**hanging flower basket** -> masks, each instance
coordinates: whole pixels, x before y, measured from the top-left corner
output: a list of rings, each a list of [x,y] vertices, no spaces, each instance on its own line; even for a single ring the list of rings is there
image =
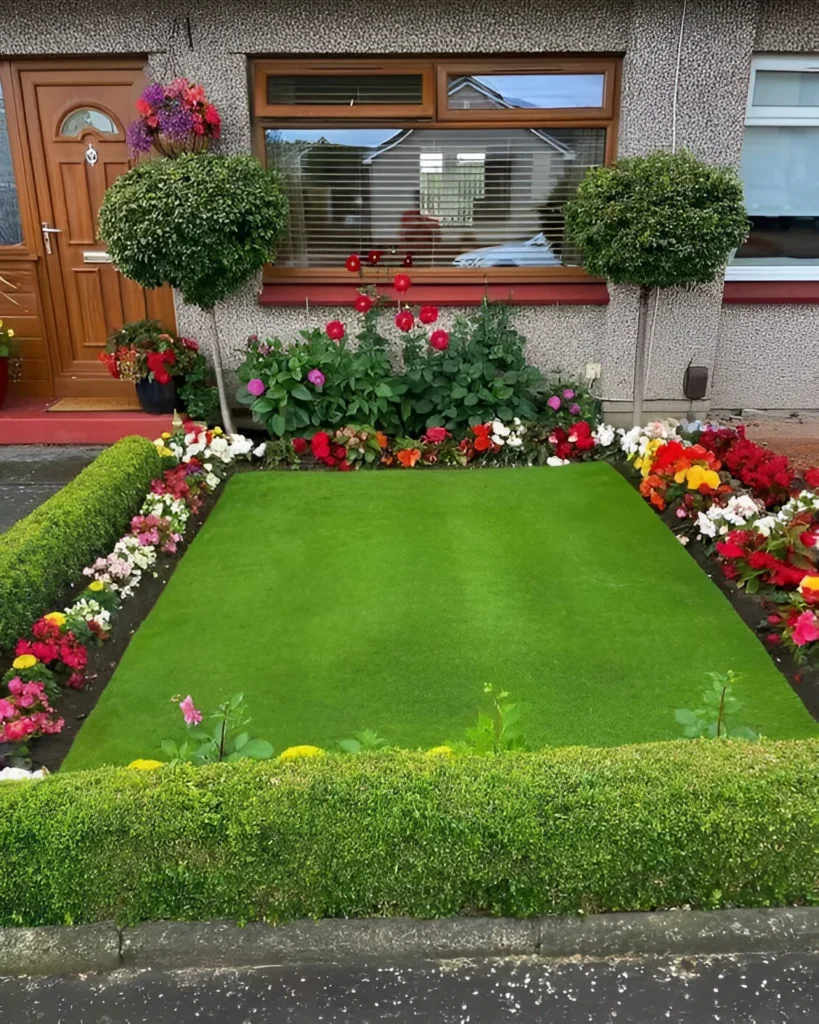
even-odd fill
[[[153,148],[165,157],[175,158],[185,153],[201,153],[208,149],[211,141],[219,139],[221,132],[221,118],[215,107],[207,99],[203,86],[190,83],[187,78],[177,78],[167,86],[154,82],[146,88],[137,102],[137,110],[140,116],[128,127],[127,138],[133,154],[147,153]]]

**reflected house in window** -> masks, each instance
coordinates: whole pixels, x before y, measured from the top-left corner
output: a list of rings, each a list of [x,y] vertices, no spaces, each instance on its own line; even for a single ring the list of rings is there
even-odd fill
[[[516,127],[499,121],[498,126],[383,128],[267,129],[266,140],[268,162],[282,171],[291,203],[289,239],[279,252],[279,266],[339,266],[350,252],[366,253],[373,249],[410,257],[413,266],[534,267],[578,262],[577,255],[566,249],[563,237],[563,207],[589,166],[604,162],[605,129]],[[474,76],[460,76],[450,82],[449,96],[482,109],[519,109],[525,101],[507,97]]]

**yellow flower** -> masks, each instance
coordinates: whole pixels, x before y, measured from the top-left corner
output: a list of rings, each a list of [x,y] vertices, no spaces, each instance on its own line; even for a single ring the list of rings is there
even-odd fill
[[[43,617],[48,621],[52,622],[60,626],[65,625],[66,617],[62,612],[55,611],[47,614]]]
[[[698,465],[694,465],[687,470],[685,475],[689,489],[694,490],[698,489],[703,483],[715,490],[720,484],[720,479],[718,475],[715,471],[706,469]]]
[[[99,592],[104,590],[104,583],[99,580],[93,580],[89,585],[88,589],[94,592]]]
[[[801,581],[798,589],[803,592],[807,590],[810,591],[819,591],[819,576],[805,576]]]
[[[162,457],[172,457],[173,453],[168,447],[163,445],[162,447],[158,448],[158,454]]]
[[[13,329],[8,329],[6,332],[8,338],[12,338],[16,335]]]
[[[448,757],[453,755],[453,749],[447,745],[439,745],[426,751],[426,757]]]
[[[218,426],[215,426],[211,432],[215,435],[221,435],[223,432],[222,428]]]
[[[136,759],[130,763],[127,767],[140,770],[149,771],[163,766],[163,763],[156,760],[146,759]]]
[[[644,478],[650,474],[654,459],[655,453],[660,446],[665,443],[662,439],[657,438],[649,441],[643,455],[635,458],[634,463],[635,467],[639,470]]]
[[[12,664],[12,668],[20,670],[27,669],[34,667],[38,661],[36,657],[30,654],[24,654],[15,658]]]
[[[282,752],[278,759],[286,761],[293,760],[300,758],[307,758],[323,756],[326,752],[322,749],[311,745],[296,745],[288,748]]]
[[[166,431],[161,434],[161,439],[163,440],[167,440],[171,438],[171,433]]]

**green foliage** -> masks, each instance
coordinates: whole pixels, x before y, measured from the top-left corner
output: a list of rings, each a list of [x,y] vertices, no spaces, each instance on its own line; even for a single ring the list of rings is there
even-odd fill
[[[707,164],[686,151],[677,152],[656,151],[646,156],[623,159],[609,167],[591,168],[566,207],[566,227],[568,235],[580,247],[587,272],[614,282],[660,287],[712,282],[722,271],[732,250],[741,244],[749,233],[741,181],[733,170]]]
[[[274,171],[266,170],[250,155],[227,156],[187,154],[173,160],[147,160],[117,179],[107,192],[100,213],[100,232],[118,268],[128,277],[149,289],[167,283],[180,290],[184,301],[208,309],[237,290],[273,256],[287,217],[287,202]]]
[[[524,354],[526,339],[512,326],[512,309],[503,305],[484,302],[476,314],[457,318],[450,335],[448,348],[441,353],[429,347],[423,334],[414,332],[405,344],[404,355],[406,393],[401,402],[401,413],[405,432],[416,437],[431,426],[444,426],[454,434],[463,435],[470,426],[498,419],[507,422],[516,417],[526,421],[534,418],[542,376],[539,370],[527,363]]]
[[[495,690],[491,683],[484,686],[484,692],[489,696],[491,704],[491,713],[479,712],[476,726],[466,729],[466,739],[464,744],[449,744],[456,749],[463,748],[474,754],[498,754],[505,751],[517,751],[526,750],[527,746],[521,725],[522,704],[509,702],[510,693],[501,689]]]
[[[240,403],[249,406],[255,419],[263,423],[273,436],[297,433],[312,433],[321,428],[341,427],[351,422],[377,422],[382,429],[394,431],[399,427],[398,404],[400,394],[405,390],[393,376],[385,341],[374,330],[365,328],[358,336],[358,348],[351,348],[345,336],[339,342],[331,341],[323,330],[301,331],[302,341],[286,344],[277,339],[261,342],[255,337],[249,341],[246,357],[238,372],[240,383],[236,396]],[[266,386],[266,393],[256,398],[247,391],[247,381],[260,378]],[[307,378],[311,370],[319,370],[326,380],[323,385],[315,385]],[[372,320],[372,311],[364,320]]]
[[[191,419],[213,425],[220,422],[219,397],[212,368],[201,353],[196,353],[191,367],[187,370],[184,380],[177,388],[177,392],[184,404],[187,414]]]
[[[357,754],[385,749],[389,746],[389,742],[378,734],[376,730],[366,729],[358,733],[352,738],[338,741],[338,745],[341,751],[348,754]]]
[[[123,439],[102,453],[72,481],[30,514],[0,536],[0,647],[9,648],[43,614],[51,610],[68,588],[81,578],[83,568],[112,549],[143,502],[152,480],[160,474],[160,460],[154,445],[147,438],[132,436]]]
[[[744,707],[743,703],[733,696],[733,688],[742,678],[730,670],[723,675],[716,673],[708,673],[712,684],[704,693],[701,706],[693,711],[685,708],[676,710],[675,715],[677,723],[683,727],[683,735],[688,738],[741,738],[755,740],[759,738],[757,733],[748,727],[737,725],[736,720]]]
[[[693,908],[787,905],[816,901],[817,741],[754,743],[682,741],[616,748],[572,748],[460,758],[383,753],[204,766],[174,765],[148,772],[110,768],[0,786],[0,925],[40,925],[115,920],[124,924],[146,920],[235,918],[242,921],[332,917],[405,916],[432,918],[468,914],[516,916],[642,910],[687,905]]]
[[[273,757],[273,746],[267,741],[251,737],[245,728],[250,722],[250,716],[244,702],[244,693],[238,693],[218,706],[217,711],[209,717],[214,723],[209,729],[201,724],[188,728],[188,737],[180,744],[168,739],[162,741],[161,746],[163,752],[173,761],[189,762],[198,765],[236,761],[245,758],[264,760]],[[173,702],[179,704],[180,698],[175,696]]]

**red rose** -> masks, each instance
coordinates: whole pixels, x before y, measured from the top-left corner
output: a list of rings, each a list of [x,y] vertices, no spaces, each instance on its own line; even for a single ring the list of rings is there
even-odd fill
[[[177,361],[176,355],[172,349],[167,349],[163,351],[162,356],[163,359],[167,365],[175,365]]]
[[[377,265],[380,261],[382,254],[381,250],[370,250],[367,256],[367,260],[369,264],[373,266]]]
[[[413,267],[413,257],[411,253],[407,253],[404,257],[402,262],[404,267]]]
[[[444,351],[448,348],[449,342],[449,335],[445,330],[439,329],[432,332],[429,339],[429,343],[431,347],[439,351]]]
[[[331,340],[338,341],[344,337],[345,331],[344,324],[338,320],[332,320],[326,324],[326,334]]]
[[[409,332],[414,326],[414,317],[410,310],[405,309],[400,311],[395,318],[395,323],[399,330],[405,332]]]
[[[360,292],[356,297],[354,304],[355,309],[360,313],[364,314],[368,313],[374,304],[373,299],[368,295]]]
[[[307,451],[308,445],[307,441],[302,437],[297,437],[292,440],[293,450],[299,455],[303,454]]]
[[[425,324],[430,324],[437,321],[439,312],[437,306],[428,305],[420,307],[419,317],[420,321]]]
[[[815,489],[819,488],[819,468],[815,467],[806,470],[803,476],[804,481],[808,487]]]
[[[361,258],[356,254],[351,254],[347,259],[345,265],[347,270],[351,272],[358,272],[361,267]]]
[[[346,458],[347,450],[344,446],[340,445],[336,445],[333,449],[332,453],[338,460],[342,460]]]
[[[314,434],[311,440],[311,449],[314,456],[319,459],[323,459],[330,455],[329,438],[327,433],[323,431],[319,431]]]
[[[393,283],[395,290],[401,293],[408,291],[411,285],[411,280],[407,274],[399,273],[395,275]]]

